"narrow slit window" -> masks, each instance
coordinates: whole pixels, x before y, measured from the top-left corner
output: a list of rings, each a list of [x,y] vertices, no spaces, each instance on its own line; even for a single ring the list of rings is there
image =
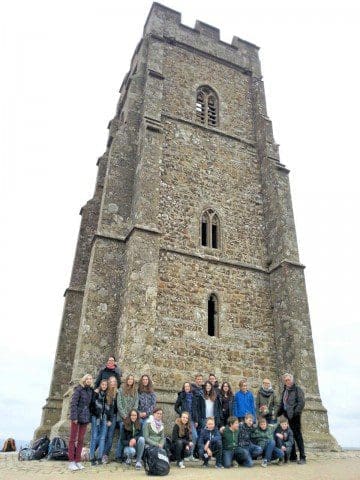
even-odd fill
[[[217,304],[218,304],[216,296],[213,294],[211,294],[208,300],[208,335],[211,336],[217,336],[218,334],[218,323],[217,319],[218,315],[217,308]]]
[[[204,246],[208,245],[207,244],[207,228],[208,226],[205,218],[203,218],[201,225],[201,244]]]
[[[220,237],[219,220],[217,214],[213,210],[209,209],[202,214],[200,228],[200,242],[201,246],[217,249],[220,247]]]

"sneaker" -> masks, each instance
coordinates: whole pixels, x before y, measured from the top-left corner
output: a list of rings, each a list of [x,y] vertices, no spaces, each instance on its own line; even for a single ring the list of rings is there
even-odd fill
[[[187,462],[191,461],[192,462],[196,462],[199,460],[192,455],[189,456],[184,458],[185,461]]]
[[[97,462],[98,465],[103,465],[104,463],[105,462],[101,459],[98,459]]]
[[[210,466],[209,465],[207,458],[206,461],[205,459],[202,466],[206,468]]]
[[[290,462],[294,463],[298,463],[296,462],[298,461],[296,457],[294,458],[290,458]]]
[[[76,465],[79,470],[81,470],[85,468],[81,463],[77,462],[76,461]]]
[[[275,458],[277,459],[271,460],[271,464],[278,464],[279,462],[279,458]]]
[[[97,464],[97,463],[96,459],[92,459],[91,462],[91,466],[96,466]]]
[[[284,463],[284,458],[280,458],[277,460],[279,460],[277,464],[279,465],[277,466],[282,466]]]
[[[262,467],[266,468],[268,465],[268,463],[266,459],[264,459],[261,464]]]
[[[109,463],[108,462],[108,455],[103,455],[102,459],[102,463],[105,464]]]
[[[299,460],[296,462],[300,465],[306,464],[306,459],[303,458]]]
[[[219,469],[223,469],[224,468],[222,464],[217,464],[216,463],[215,468]]]
[[[135,469],[138,470],[142,469],[142,463],[141,461],[137,461],[135,465]]]
[[[186,468],[185,467],[184,462],[182,461],[178,462],[177,461],[177,466],[182,469]]]
[[[74,471],[78,470],[78,468],[77,464],[73,461],[74,462],[70,462],[68,468],[70,469],[68,470]]]
[[[131,465],[131,458],[128,456],[126,459],[125,464],[127,465]]]

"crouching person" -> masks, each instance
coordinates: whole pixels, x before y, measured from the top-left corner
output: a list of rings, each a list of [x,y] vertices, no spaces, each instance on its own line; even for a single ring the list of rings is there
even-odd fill
[[[238,445],[242,450],[242,465],[246,467],[252,467],[254,462],[252,461],[262,454],[262,448],[259,446],[254,444],[251,437],[254,430],[254,418],[252,414],[246,414],[244,421],[239,427]]]
[[[129,414],[124,420],[123,428],[121,429],[120,438],[121,443],[123,448],[123,454],[125,458],[125,462],[127,465],[131,465],[132,458],[136,457],[136,461],[135,468],[139,471],[142,467],[142,458],[144,450],[145,445],[145,441],[142,435],[142,428],[140,419],[138,411],[134,409],[129,412]]]
[[[173,428],[172,435],[172,450],[175,455],[177,466],[180,468],[186,468],[183,461],[185,456],[191,454],[193,449],[192,436],[191,426],[190,421],[190,416],[188,412],[185,411],[181,413],[181,418],[176,419],[175,424]]]
[[[216,462],[215,468],[223,468],[222,461],[222,442],[221,435],[218,429],[215,428],[215,421],[214,417],[208,417],[206,420],[206,426],[202,429],[199,437],[198,444],[199,456],[204,460],[203,466],[208,468],[209,464],[209,459],[215,456]]]
[[[276,447],[282,451],[284,455],[284,462],[287,463],[290,457],[294,441],[293,433],[290,427],[289,428],[289,423],[287,417],[281,416],[279,420],[279,424],[275,430],[275,436],[274,434],[275,439]]]
[[[239,435],[239,422],[237,417],[231,416],[228,419],[228,425],[220,429],[222,436],[222,446],[223,454],[222,458],[224,468],[231,468],[234,459],[239,465],[246,459],[246,455],[243,449],[238,445]]]
[[[145,441],[145,446],[155,446],[160,448],[164,450],[164,454],[168,455],[165,449],[165,443],[164,426],[162,420],[163,414],[163,410],[160,408],[155,408],[152,415],[150,416],[148,421],[143,424],[143,433]]]
[[[283,459],[284,455],[283,451],[275,446],[274,433],[274,428],[272,425],[268,425],[266,419],[262,417],[258,422],[258,427],[253,430],[251,437],[254,443],[262,448],[263,460],[261,466],[266,468],[271,461],[272,460]]]

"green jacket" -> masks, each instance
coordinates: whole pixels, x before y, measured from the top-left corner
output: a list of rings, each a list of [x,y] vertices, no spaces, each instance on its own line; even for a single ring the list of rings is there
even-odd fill
[[[268,425],[266,429],[264,430],[260,429],[260,427],[255,428],[253,432],[251,434],[251,439],[253,443],[261,447],[262,448],[264,448],[266,444],[269,440],[274,440],[274,427],[276,427],[277,426]]]
[[[143,435],[145,440],[145,444],[153,446],[157,446],[161,445],[162,449],[164,447],[165,443],[164,427],[161,428],[160,431],[157,431],[156,427],[153,421],[154,420],[148,420],[143,426]]]
[[[233,431],[228,427],[230,426],[226,426],[224,431],[222,433],[222,440],[223,450],[229,450],[234,451],[238,444],[239,430]]]
[[[134,396],[127,395],[127,396],[124,395],[122,387],[121,386],[118,390],[117,399],[117,420],[121,420],[128,415],[131,410],[134,409],[134,410],[138,410],[138,403],[139,401],[138,396],[138,392],[136,391],[134,395]]]

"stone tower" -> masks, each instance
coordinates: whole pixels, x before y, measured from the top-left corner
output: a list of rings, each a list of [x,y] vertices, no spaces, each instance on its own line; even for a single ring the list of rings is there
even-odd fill
[[[129,72],[124,79],[115,117],[110,123],[107,150],[98,162],[98,173],[94,196],[81,210],[82,219],[70,285],[65,294],[65,303],[49,396],[36,437],[43,433],[67,434],[70,386],[86,373],[95,374],[108,355],[115,352],[125,373],[150,373],[160,402],[171,416],[176,390],[198,371],[206,374],[212,371],[221,379],[227,379],[235,387],[241,377],[246,377],[252,389],[257,388],[264,376],[270,377],[279,389],[281,374],[289,370],[306,392],[305,438],[309,446],[328,448],[337,444],[329,433],[327,413],[322,404],[319,392],[303,267],[299,259],[287,168],[279,160],[278,147],[273,138],[272,125],[267,114],[257,46],[235,36],[229,45],[220,40],[218,29],[198,21],[193,29],[181,24],[181,14],[154,2],[145,25],[143,37],[135,50]]]

